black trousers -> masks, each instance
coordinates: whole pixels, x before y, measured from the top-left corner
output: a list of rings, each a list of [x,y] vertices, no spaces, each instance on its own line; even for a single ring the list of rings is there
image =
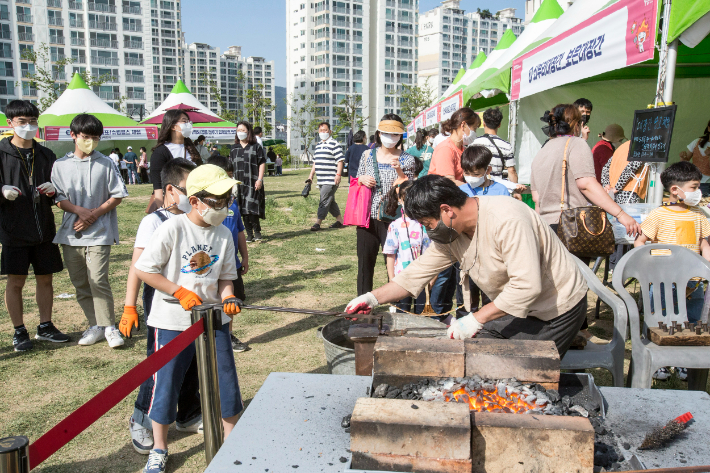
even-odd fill
[[[385,243],[389,224],[385,222],[371,218],[369,228],[357,227],[356,231],[357,241],[358,270],[357,283],[358,296],[370,292],[373,288],[373,280],[378,254]]]
[[[244,225],[248,236],[253,236],[254,232],[261,233],[260,219],[258,215],[252,215],[242,215]]]

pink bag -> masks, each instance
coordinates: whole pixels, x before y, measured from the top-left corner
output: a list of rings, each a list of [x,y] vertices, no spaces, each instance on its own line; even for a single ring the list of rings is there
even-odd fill
[[[372,197],[372,191],[369,187],[359,184],[357,179],[353,179],[350,184],[344,217],[344,225],[358,226],[368,228],[369,226]]]

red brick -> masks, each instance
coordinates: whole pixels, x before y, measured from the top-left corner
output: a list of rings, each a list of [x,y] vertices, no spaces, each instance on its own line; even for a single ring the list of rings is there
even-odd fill
[[[463,377],[465,373],[465,366],[464,345],[463,341],[457,340],[426,338],[394,337],[379,337],[375,345],[374,360],[374,375],[410,376],[423,378],[434,377]]]

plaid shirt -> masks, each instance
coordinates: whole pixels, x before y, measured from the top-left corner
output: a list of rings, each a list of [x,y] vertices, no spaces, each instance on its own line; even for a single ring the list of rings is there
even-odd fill
[[[377,163],[379,169],[380,179],[380,186],[375,186],[372,195],[371,218],[378,219],[379,205],[387,196],[394,182],[398,177],[397,173],[393,167],[389,164]],[[377,147],[376,149],[364,152],[360,162],[359,169],[356,177],[367,176],[375,177],[374,164],[376,160]],[[399,159],[400,165],[405,175],[412,181],[415,177],[415,158],[407,153],[403,151]]]

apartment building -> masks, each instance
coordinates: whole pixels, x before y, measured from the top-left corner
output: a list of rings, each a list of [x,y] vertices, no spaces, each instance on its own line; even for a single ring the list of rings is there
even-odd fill
[[[499,11],[491,18],[485,18],[478,12],[466,13],[460,6],[460,0],[445,0],[441,6],[420,15],[419,20],[419,42],[418,84],[423,87],[427,82],[437,97],[450,86],[461,67],[467,68],[481,51],[488,55],[494,48],[507,29],[511,29],[516,36],[520,35],[524,29],[523,20],[515,17],[515,8],[507,8]]]
[[[40,98],[40,92],[30,86],[27,76],[35,71],[35,65],[21,58],[23,51],[47,45],[50,49],[51,68],[54,79],[62,86],[66,85],[74,72],[88,70],[94,76],[109,75],[111,79],[93,90],[103,99],[117,108],[121,97],[126,97],[124,105],[136,120],[146,115],[161,103],[183,72],[181,50],[182,42],[180,1],[155,0],[0,0],[0,109],[16,97],[36,101]],[[53,64],[64,58],[72,58],[72,63],[64,67]]]
[[[229,111],[237,112],[237,116],[242,116],[245,112],[245,102],[247,98],[247,91],[260,84],[264,86],[262,96],[271,100],[273,106],[276,107],[275,80],[275,66],[274,61],[267,61],[262,57],[242,57],[241,46],[230,46],[224,53],[220,53],[220,48],[214,47],[204,43],[192,43],[186,47],[184,52],[186,69],[185,83],[193,94],[204,104],[217,114],[221,113],[218,99],[212,95],[209,85],[209,79],[220,89],[222,100]],[[275,125],[275,109],[266,115],[265,120],[273,126]],[[272,137],[276,131],[272,130],[268,137]]]
[[[399,98],[402,84],[416,85],[417,59],[418,0],[324,0],[308,2],[301,0],[286,0],[287,16],[287,95],[297,100],[289,104],[288,115],[292,114],[292,107],[302,107],[299,96],[316,99],[318,119],[329,121],[334,127],[337,123],[335,110],[346,96],[360,96],[363,106],[362,116],[368,117],[366,124],[368,134],[373,133],[381,116],[386,113],[400,113]],[[305,149],[298,137],[289,133],[289,143],[293,151]],[[341,142],[349,130],[347,127],[338,138]]]

